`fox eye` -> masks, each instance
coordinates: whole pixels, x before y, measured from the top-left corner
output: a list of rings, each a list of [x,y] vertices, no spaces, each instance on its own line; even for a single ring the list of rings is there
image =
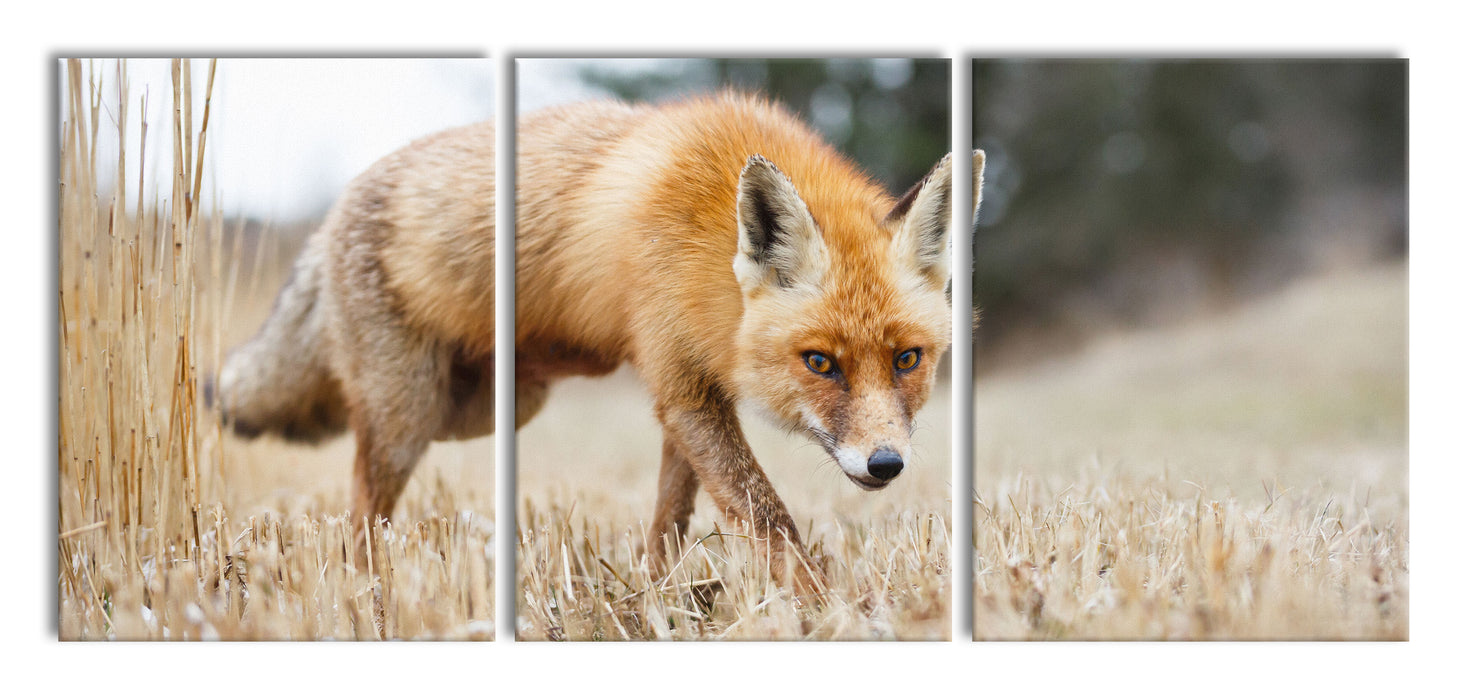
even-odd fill
[[[920,359],[921,352],[920,349],[914,348],[899,354],[895,360],[895,366],[898,371],[907,371],[916,367]]]
[[[832,374],[836,369],[835,363],[830,358],[823,354],[818,352],[811,351],[804,353],[804,361],[806,365],[811,371],[824,375]]]

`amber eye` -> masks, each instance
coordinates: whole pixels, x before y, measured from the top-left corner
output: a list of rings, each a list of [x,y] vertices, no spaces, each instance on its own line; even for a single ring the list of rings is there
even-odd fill
[[[804,354],[804,361],[808,368],[812,371],[823,375],[832,373],[835,369],[835,364],[830,358],[821,353],[812,351]]]
[[[895,366],[898,371],[905,371],[910,370],[918,364],[920,357],[920,349],[910,349],[897,356],[895,362]]]

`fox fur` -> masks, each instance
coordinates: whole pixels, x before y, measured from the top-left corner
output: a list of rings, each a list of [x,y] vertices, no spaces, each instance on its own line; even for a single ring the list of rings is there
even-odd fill
[[[648,386],[665,434],[658,497],[647,552],[656,568],[681,544],[699,486],[708,490],[727,521],[748,529],[774,574],[816,591],[822,576],[806,554],[793,521],[745,442],[735,406],[749,403],[779,423],[812,436],[861,489],[881,489],[909,462],[912,417],[925,401],[950,340],[951,157],[946,157],[904,195],[894,199],[789,112],[759,97],[725,93],[654,106],[599,101],[543,110],[521,118],[517,126],[515,392],[516,428],[538,413],[556,380],[573,375],[602,375],[630,362]],[[493,130],[477,124],[427,137],[380,161],[352,183],[303,253],[270,318],[257,337],[230,355],[220,375],[219,403],[237,431],[312,440],[350,426],[356,437],[354,514],[386,518],[429,441],[479,436],[493,430],[494,300]],[[974,207],[984,155],[974,152]]]

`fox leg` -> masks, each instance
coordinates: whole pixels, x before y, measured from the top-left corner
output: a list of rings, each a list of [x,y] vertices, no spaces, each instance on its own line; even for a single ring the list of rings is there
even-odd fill
[[[742,433],[733,404],[717,387],[704,386],[687,398],[675,397],[660,403],[658,412],[667,436],[675,443],[726,518],[749,530],[753,537],[756,555],[768,561],[772,575],[778,580],[793,585],[800,594],[819,594],[824,586],[821,571],[805,551],[793,519],[755,459]]]
[[[353,421],[357,444],[357,451],[354,466],[353,516],[361,527],[363,517],[370,525],[378,518],[389,519],[397,501],[401,495],[413,470],[430,441],[425,437],[397,430],[380,423],[374,427],[371,421]]]
[[[402,330],[402,337],[370,347],[356,368],[353,394],[349,399],[352,410],[351,422],[356,436],[357,450],[355,465],[354,518],[389,518],[416,465],[432,439],[442,431],[451,402],[448,393],[448,367],[431,343],[408,337],[406,329],[379,329],[379,334]]]
[[[357,445],[354,467],[353,518],[358,529],[390,515],[428,443],[448,428],[455,411],[455,387],[466,396],[464,376],[455,377],[455,348],[433,339],[408,324],[397,309],[369,244],[351,239],[373,231],[368,227],[343,233],[335,242],[339,247],[330,292],[323,300],[332,321],[333,368],[341,383]],[[359,531],[359,541],[365,541],[365,532]]]
[[[351,421],[357,445],[354,467],[352,514],[356,535],[358,560],[362,562],[370,543],[369,534],[379,519],[388,520],[414,469],[438,427],[436,423],[422,421],[422,414],[413,415],[412,408],[404,406],[354,404]]]
[[[675,441],[670,437],[665,436],[659,482],[659,490],[655,515],[648,545],[649,562],[655,571],[664,572],[668,563],[668,555],[680,552],[694,505],[698,487],[698,478],[691,463],[680,452]]]

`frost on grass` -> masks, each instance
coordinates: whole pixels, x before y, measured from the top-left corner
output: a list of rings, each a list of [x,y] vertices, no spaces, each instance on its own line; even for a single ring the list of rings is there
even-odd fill
[[[944,515],[903,513],[875,522],[839,522],[818,528],[807,537],[814,556],[825,568],[830,589],[824,602],[800,599],[771,582],[764,562],[750,560],[752,549],[743,535],[720,531],[709,522],[667,576],[654,577],[638,549],[644,533],[630,529],[615,530],[586,519],[571,520],[564,511],[538,511],[530,515],[520,541],[519,638],[530,640],[688,640],[692,639],[773,640],[948,639],[950,587],[948,523]]]
[[[1067,357],[982,376],[975,393],[974,630],[978,639],[1406,639],[1408,632],[1407,355],[1406,265],[1391,263],[1307,279],[1264,299],[1177,327],[1116,334]]]
[[[1019,478],[989,491],[976,500],[975,547],[975,635],[983,639],[1405,639],[1408,619],[1407,533],[1397,522],[1374,515],[1366,500],[1339,502],[1310,492],[1278,494],[1262,503],[1171,487],[1159,480],[1137,483],[1116,478],[1082,486],[1036,485],[1030,478]]]
[[[948,386],[939,385],[916,421],[913,464],[885,490],[869,494],[854,487],[819,446],[746,415],[741,423],[754,453],[793,516],[804,543],[822,565],[831,590],[825,605],[809,605],[769,582],[765,562],[754,560],[751,543],[716,517],[718,511],[707,494],[699,494],[681,561],[668,578],[654,580],[640,550],[656,504],[661,435],[647,391],[633,374],[624,370],[606,378],[566,380],[555,387],[544,411],[517,433],[519,519],[517,637],[535,640],[585,640],[732,639],[825,640],[950,639],[952,590]]]

